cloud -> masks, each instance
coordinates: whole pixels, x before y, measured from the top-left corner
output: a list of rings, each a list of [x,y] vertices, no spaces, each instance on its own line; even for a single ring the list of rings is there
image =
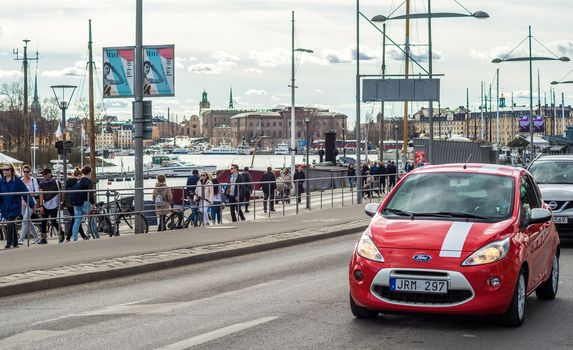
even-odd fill
[[[19,77],[21,75],[19,71],[17,70],[0,70],[0,79],[4,79],[13,78]]]
[[[245,95],[250,96],[266,96],[269,94],[264,90],[250,89],[245,92]]]
[[[175,68],[178,69],[184,69],[185,67],[183,63],[184,62],[186,62],[187,58],[175,57]]]
[[[129,107],[131,103],[129,102],[118,100],[110,100],[108,99],[103,101],[105,101],[105,107],[111,109],[124,109]]]
[[[211,64],[197,63],[199,64],[192,65],[188,67],[188,71],[192,73],[201,74],[221,74],[223,71],[220,66],[219,66],[215,64]]]
[[[549,47],[555,50],[559,56],[567,56],[571,58],[572,55],[573,57],[573,41],[557,41],[549,44]]]
[[[51,78],[68,76],[71,77],[81,77],[85,76],[87,70],[86,67],[86,61],[77,61],[73,67],[69,67],[58,70],[46,71],[42,72],[41,76]]]
[[[262,74],[263,72],[262,70],[254,68],[245,68],[243,72],[247,74]]]
[[[3,36],[3,29],[1,25],[0,28],[0,36]]]
[[[410,57],[414,59],[415,61],[420,62],[428,62],[428,52],[429,52],[428,48],[419,48],[421,49],[411,50],[410,53]],[[395,47],[392,47],[387,50],[389,58],[396,61],[404,61],[405,57],[405,53]],[[433,61],[443,61],[443,54],[439,51],[433,50]]]
[[[315,89],[314,92],[320,94],[324,93],[324,91],[320,89]]]
[[[229,61],[234,61],[236,62],[241,61],[241,57],[237,54],[231,53],[224,51],[216,51],[210,55],[210,57],[215,59],[220,62]]]
[[[249,52],[248,57],[249,59],[254,60],[257,65],[264,67],[276,67],[281,65],[290,64],[291,51],[287,49],[283,48],[277,48],[273,50],[260,51],[254,50]]]
[[[322,57],[327,63],[334,64],[349,63],[355,61],[357,55],[355,46],[351,45],[339,50],[326,50],[322,52]],[[373,50],[367,47],[361,47],[360,52],[360,61],[370,61],[378,59],[377,53]]]

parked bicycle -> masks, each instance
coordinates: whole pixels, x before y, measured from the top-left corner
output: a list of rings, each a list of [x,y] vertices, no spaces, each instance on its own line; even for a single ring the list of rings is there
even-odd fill
[[[140,217],[143,223],[143,232],[147,233],[149,229],[148,223],[145,217],[142,213],[134,213],[133,196],[127,196],[121,197],[117,191],[108,191],[106,195],[115,199],[109,203],[103,202],[97,202],[93,211],[93,215],[97,215],[96,218],[97,225],[99,232],[105,233],[111,236],[120,236],[120,225],[123,221],[130,229],[133,229],[135,224],[135,218]]]

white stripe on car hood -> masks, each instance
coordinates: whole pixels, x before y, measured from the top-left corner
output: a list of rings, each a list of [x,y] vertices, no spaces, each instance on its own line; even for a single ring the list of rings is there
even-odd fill
[[[453,222],[450,228],[447,233],[443,243],[441,249],[439,256],[442,257],[460,257],[465,242],[473,223],[469,222]]]

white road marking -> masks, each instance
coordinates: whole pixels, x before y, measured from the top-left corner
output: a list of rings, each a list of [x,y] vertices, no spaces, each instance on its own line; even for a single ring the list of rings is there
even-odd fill
[[[442,257],[460,257],[465,242],[473,223],[469,222],[453,222],[443,242],[439,256]]]
[[[227,336],[231,334],[239,332],[277,319],[279,316],[271,316],[269,317],[265,317],[246,322],[234,324],[223,328],[206,333],[172,344],[156,349],[158,350],[182,350]]]
[[[136,314],[141,315],[150,314],[167,313],[176,309],[187,308],[199,303],[221,298],[228,297],[237,294],[264,287],[267,288],[271,284],[282,280],[276,280],[259,284],[241,289],[236,290],[215,295],[200,299],[184,302],[161,303],[153,304],[139,304],[135,305],[132,303],[113,305],[102,309],[64,316],[63,318],[68,317],[104,315]]]
[[[5,348],[12,347],[23,344],[35,342],[51,337],[56,336],[60,336],[70,332],[71,331],[64,331],[42,330],[28,330],[28,331],[11,336],[0,340],[0,348],[4,349]]]

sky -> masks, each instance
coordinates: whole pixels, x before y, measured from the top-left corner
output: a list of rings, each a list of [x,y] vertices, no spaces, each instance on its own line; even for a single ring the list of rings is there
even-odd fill
[[[265,109],[291,105],[291,12],[295,12],[295,48],[311,49],[315,52],[296,54],[296,105],[315,106],[346,114],[352,125],[356,114],[356,0],[219,0],[199,1],[173,0],[143,0],[143,42],[148,45],[175,44],[175,97],[152,98],[154,115],[167,115],[167,109],[180,120],[198,112],[202,91],[207,91],[212,108],[228,108],[229,91],[232,86],[235,109]],[[546,0],[539,2],[510,0],[496,1],[432,0],[432,12],[466,13],[481,10],[491,15],[488,19],[461,18],[432,20],[433,71],[441,80],[441,106],[453,108],[466,104],[466,89],[469,89],[470,109],[476,110],[479,104],[481,80],[496,97],[495,70],[500,67],[500,91],[509,101],[512,91],[517,105],[529,104],[529,68],[527,62],[492,64],[491,59],[504,56],[515,48],[510,57],[527,56],[527,42],[528,26],[532,26],[534,56],[573,56],[573,29],[568,25],[573,5],[570,0]],[[94,52],[98,78],[95,84],[96,101],[101,102],[101,48],[135,45],[135,0],[29,0],[5,1],[0,16],[0,83],[22,80],[22,61],[14,61],[13,49],[18,48],[21,58],[23,51],[23,39],[29,39],[29,53],[39,52],[39,61],[30,63],[32,75],[37,69],[40,98],[52,97],[51,84],[71,84],[79,86],[75,99],[87,96],[86,61],[87,57],[88,19],[92,20]],[[380,75],[382,59],[382,34],[371,24],[361,17],[359,41],[361,75]],[[573,62],[534,62],[534,99],[537,100],[537,73],[539,69],[542,104],[545,93],[549,101],[550,82],[554,80],[573,80]],[[379,14],[396,16],[406,14],[401,0],[361,0],[360,11],[367,19]],[[428,43],[427,19],[411,22],[412,55],[427,69]],[[131,99],[106,99],[104,113],[130,119]],[[388,45],[386,49],[387,74],[400,74],[404,72],[403,56],[396,46]],[[405,41],[405,20],[388,21],[386,32],[388,37],[401,46]],[[564,92],[566,106],[573,102],[573,85],[557,85],[555,90],[559,103]],[[361,103],[362,122],[380,112],[380,103]],[[403,115],[403,103],[386,103],[386,116]],[[411,0],[411,13],[427,13],[427,0]],[[415,111],[426,104],[417,102],[411,106]],[[72,108],[67,115],[80,113]],[[414,67],[409,71],[422,72]]]

